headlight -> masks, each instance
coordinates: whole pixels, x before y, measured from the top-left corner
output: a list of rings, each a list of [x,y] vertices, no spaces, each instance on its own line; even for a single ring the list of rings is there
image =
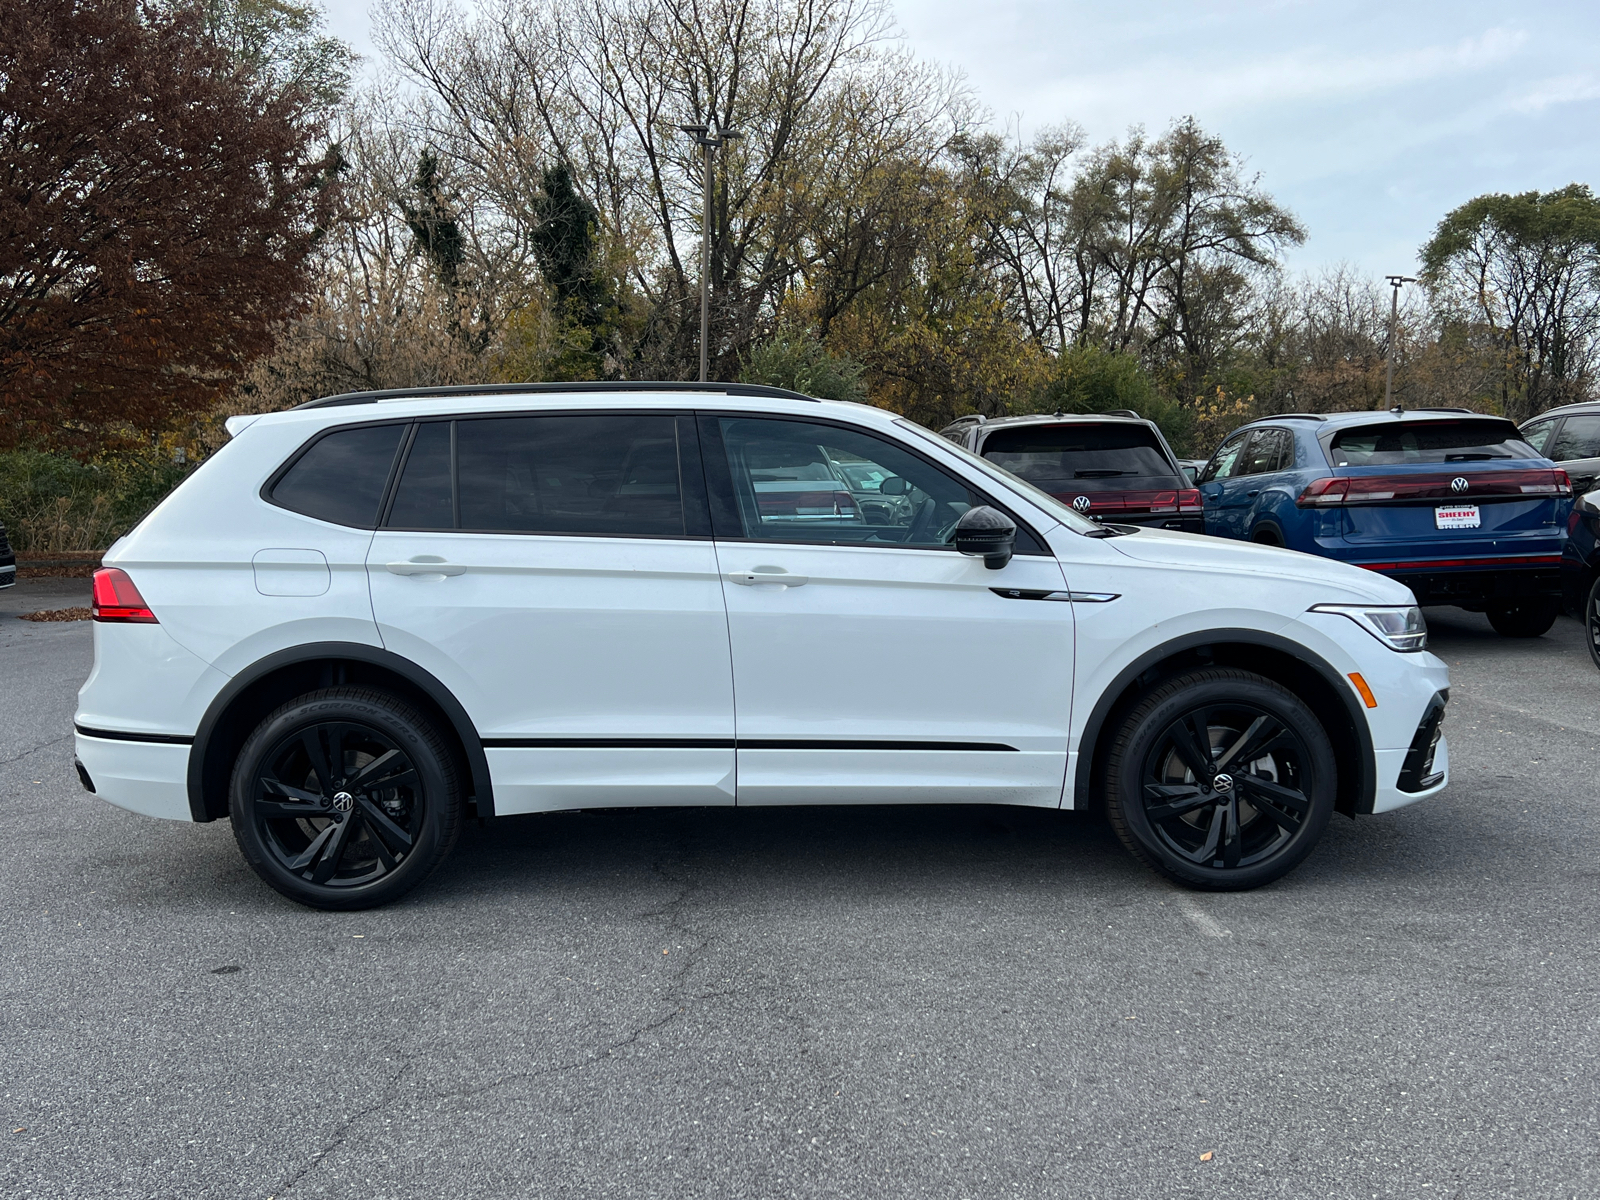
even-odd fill
[[[1338,614],[1349,618],[1393,650],[1407,652],[1425,650],[1427,643],[1427,632],[1421,609],[1416,606],[1376,606],[1345,604],[1321,604],[1312,607],[1309,611]]]

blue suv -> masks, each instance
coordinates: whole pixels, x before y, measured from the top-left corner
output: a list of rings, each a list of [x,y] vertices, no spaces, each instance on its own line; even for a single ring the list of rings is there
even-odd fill
[[[1529,443],[1511,421],[1458,409],[1398,410],[1320,415],[1292,414],[1252,422],[1226,438],[1198,476],[1207,534],[1277,545],[1337,559],[1394,577],[1411,588],[1421,605],[1451,605],[1486,614],[1499,634],[1515,637],[1537,637],[1551,627],[1561,606],[1561,559],[1572,493],[1569,477]]]

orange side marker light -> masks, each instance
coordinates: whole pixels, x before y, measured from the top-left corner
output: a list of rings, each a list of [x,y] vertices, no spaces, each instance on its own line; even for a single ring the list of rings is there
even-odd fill
[[[1349,673],[1349,678],[1362,698],[1367,708],[1371,709],[1377,707],[1378,703],[1372,691],[1360,672]]]

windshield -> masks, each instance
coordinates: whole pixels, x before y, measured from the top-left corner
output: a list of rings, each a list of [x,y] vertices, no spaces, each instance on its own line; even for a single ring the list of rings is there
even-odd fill
[[[983,474],[1021,492],[1042,509],[1073,531],[1082,534],[1105,535],[1105,527],[1079,514],[1067,504],[1025,480],[1001,468],[961,446],[955,444],[908,420],[900,419],[894,423],[926,441],[930,441],[947,451],[952,451]]]
[[[1152,428],[1142,425],[1118,423],[1095,424],[1074,423],[1055,425],[1040,424],[1001,429],[991,432],[982,444],[982,456],[998,466],[1052,494],[1139,489],[1170,489],[1184,486]]]
[[[1525,440],[1512,422],[1496,419],[1400,422],[1355,427],[1338,432],[1330,444],[1330,460],[1335,467],[1387,466],[1416,463],[1427,464],[1538,458],[1540,453]]]

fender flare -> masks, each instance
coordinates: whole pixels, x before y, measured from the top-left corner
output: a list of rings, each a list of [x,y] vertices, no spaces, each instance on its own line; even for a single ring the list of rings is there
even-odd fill
[[[1125,666],[1098,699],[1079,738],[1072,804],[1073,810],[1088,808],[1094,763],[1104,725],[1122,694],[1138,677],[1167,658],[1201,647],[1221,643],[1246,644],[1282,652],[1315,671],[1340,699],[1354,729],[1362,758],[1354,807],[1356,813],[1372,813],[1376,790],[1376,758],[1370,729],[1353,691],[1340,672],[1318,655],[1290,639],[1257,630],[1234,628],[1203,631],[1185,635],[1150,649]]]
[[[196,822],[210,821],[204,797],[204,769],[207,747],[225,713],[240,694],[262,678],[285,667],[320,660],[339,659],[364,663],[394,672],[427,696],[444,713],[464,749],[473,793],[480,817],[493,816],[493,793],[488,764],[479,733],[464,707],[436,677],[411,661],[382,648],[359,643],[321,642],[299,645],[267,655],[234,675],[212,700],[200,722],[190,750],[187,773],[187,789],[191,815]]]

